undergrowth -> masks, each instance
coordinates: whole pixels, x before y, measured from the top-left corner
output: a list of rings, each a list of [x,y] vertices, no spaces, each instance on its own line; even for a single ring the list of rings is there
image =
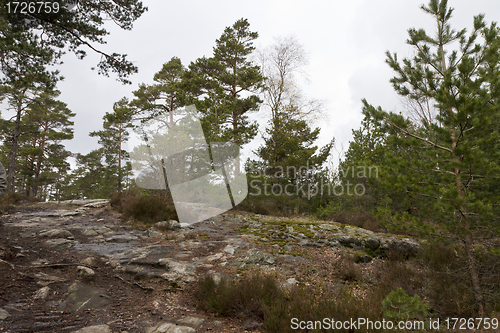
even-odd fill
[[[355,263],[353,256],[344,255],[323,267],[318,265],[319,270],[324,269],[326,274],[322,274],[326,279],[305,285],[297,285],[287,289],[280,286],[278,279],[275,275],[258,271],[246,271],[247,275],[238,280],[223,278],[218,285],[210,276],[206,276],[197,283],[195,294],[199,307],[205,311],[214,313],[221,316],[257,321],[265,332],[331,332],[327,329],[291,329],[292,318],[297,318],[301,321],[320,321],[324,318],[333,318],[338,321],[346,321],[359,318],[365,318],[373,321],[400,317],[400,311],[395,314],[394,309],[404,309],[407,319],[422,320],[428,323],[428,318],[440,318],[442,323],[447,317],[475,318],[476,315],[467,268],[463,266],[465,253],[461,244],[449,243],[439,240],[422,245],[417,256],[409,260],[403,256],[393,254],[371,266],[371,270],[364,270],[365,264]],[[480,264],[483,288],[487,302],[487,317],[498,317],[500,308],[500,286],[497,271],[490,270],[500,267],[500,251],[496,247],[489,250],[481,248],[475,250]],[[371,332],[365,328],[350,332]],[[299,273],[298,276],[308,276],[307,272]],[[334,330],[342,333],[350,330]],[[384,330],[373,330],[379,332]]]
[[[5,194],[0,201],[0,213],[5,214],[9,212],[11,210],[13,205],[23,202],[27,202],[32,203],[41,201],[40,199],[36,197],[23,195],[18,193],[13,193],[9,194]]]
[[[178,220],[178,218],[173,204],[168,196],[162,191],[140,191],[133,189],[118,193],[111,194],[110,202],[111,206],[121,213],[125,220],[133,219],[147,224],[151,224],[157,222],[167,220]]]

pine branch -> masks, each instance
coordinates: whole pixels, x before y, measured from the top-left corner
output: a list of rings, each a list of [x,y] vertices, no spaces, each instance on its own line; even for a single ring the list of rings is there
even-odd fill
[[[446,151],[450,153],[453,153],[453,151],[449,148],[441,146],[431,141],[416,135],[411,133],[408,131],[404,129],[403,129],[391,122],[389,122],[389,123],[400,131],[412,137],[427,143],[436,148]]]

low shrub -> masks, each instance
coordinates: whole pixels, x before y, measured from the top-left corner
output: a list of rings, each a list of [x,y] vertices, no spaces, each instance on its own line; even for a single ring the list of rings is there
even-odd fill
[[[400,321],[416,319],[424,320],[428,318],[428,304],[424,303],[418,295],[411,297],[401,288],[399,288],[389,293],[382,303],[382,308],[385,318],[393,319],[397,321]]]
[[[369,297],[363,299],[355,296],[351,290],[345,287],[335,291],[329,291],[325,289],[300,286],[295,286],[288,290],[282,289],[274,276],[257,271],[237,281],[222,278],[218,285],[211,276],[206,276],[198,282],[195,295],[198,300],[198,304],[203,310],[215,313],[222,316],[227,316],[257,320],[261,323],[266,332],[277,332],[281,333],[294,332],[327,332],[331,329],[315,330],[294,328],[291,319],[295,318],[301,321],[317,321],[323,318],[333,318],[337,321],[348,321],[352,318],[367,318],[371,320],[382,320],[382,313],[380,309],[381,300],[376,306]],[[341,332],[350,332],[350,330],[335,330]],[[363,329],[359,331],[367,332]]]
[[[471,317],[475,315],[475,309],[470,276],[467,267],[467,260],[465,251],[462,245],[451,243],[446,243],[443,239],[439,239],[422,246],[418,258],[420,264],[424,267],[425,275],[423,279],[426,284],[424,296],[428,298],[431,304],[433,310],[437,312],[440,316],[463,317]]]
[[[354,255],[344,255],[334,263],[334,275],[339,279],[343,281],[350,282],[357,282],[362,280],[362,276],[361,271],[358,266],[355,262],[354,263],[355,259]]]
[[[349,209],[344,208],[340,203],[330,202],[326,206],[318,207],[316,214],[320,219],[338,222],[340,223],[352,225],[373,231],[382,231],[383,229],[379,224],[378,220],[372,212],[368,211],[361,207],[352,207]]]
[[[38,198],[31,196],[27,196],[17,193],[13,193],[9,194],[5,194],[0,201],[0,213],[5,214],[3,213],[8,213],[12,208],[12,206],[21,202],[39,202],[42,200]]]
[[[211,276],[207,276],[199,281],[195,295],[199,299],[201,308],[206,311],[215,313],[224,316],[236,316],[242,318],[250,318],[264,321],[264,312],[263,307],[270,307],[274,301],[284,298],[284,294],[280,289],[273,276],[259,272],[256,272],[245,277],[238,281],[230,280],[224,277],[217,285]]]
[[[169,204],[169,201],[166,195],[161,191],[140,192],[136,190],[129,190],[124,192],[111,194],[110,203],[126,220],[130,219],[134,219],[142,222],[148,224],[166,220],[178,220],[173,204]]]

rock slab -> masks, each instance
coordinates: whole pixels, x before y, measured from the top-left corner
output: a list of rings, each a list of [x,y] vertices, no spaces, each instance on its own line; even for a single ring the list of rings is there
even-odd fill
[[[83,328],[77,331],[71,332],[74,333],[112,333],[108,325],[94,325],[96,326],[91,326]]]
[[[196,330],[190,327],[186,326],[181,326],[171,323],[165,322],[161,322],[155,326],[150,328],[146,330],[146,333],[196,333]]]

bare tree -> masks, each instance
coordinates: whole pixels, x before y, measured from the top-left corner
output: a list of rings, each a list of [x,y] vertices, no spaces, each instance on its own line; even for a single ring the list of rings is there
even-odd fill
[[[401,98],[401,104],[403,105],[405,112],[412,121],[414,123],[420,126],[421,125],[428,126],[437,122],[436,118],[438,111],[434,105],[436,101],[426,97],[423,97],[419,99],[415,99],[409,98],[406,96]]]
[[[297,83],[297,75],[307,78],[304,68],[308,63],[307,55],[303,47],[294,36],[276,37],[274,43],[258,52],[258,58],[265,80],[266,89],[263,97],[265,105],[270,109],[273,120],[280,111],[284,110],[286,106],[294,105],[294,108],[286,108],[289,110],[296,110],[295,117],[301,119],[306,118],[310,120],[321,115],[324,105],[323,101],[316,99],[306,99]]]

